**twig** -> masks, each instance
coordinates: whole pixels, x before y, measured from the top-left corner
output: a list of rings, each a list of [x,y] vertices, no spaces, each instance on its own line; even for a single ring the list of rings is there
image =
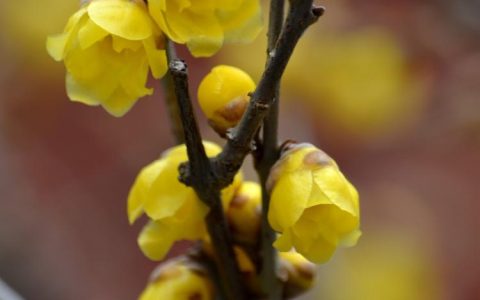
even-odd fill
[[[257,150],[261,153],[255,157],[259,159],[255,164],[260,179],[262,190],[262,210],[261,235],[261,240],[260,244],[262,261],[261,268],[261,281],[263,293],[271,300],[279,300],[282,296],[282,286],[276,275],[277,267],[277,253],[272,245],[275,239],[275,233],[270,226],[268,219],[268,212],[270,197],[266,187],[267,178],[271,168],[278,159],[278,125],[279,103],[280,81],[276,83],[274,94],[274,100],[268,113],[263,122],[263,141],[262,146]],[[285,0],[270,0],[270,6],[267,54],[267,62],[271,59],[283,25]]]
[[[236,262],[229,231],[227,227],[222,205],[220,194],[221,189],[216,182],[217,181],[211,168],[210,161],[205,152],[191,103],[189,93],[187,73],[187,66],[182,60],[174,59],[169,64],[169,71],[172,77],[181,117],[189,161],[191,180],[191,184],[198,196],[210,209],[206,219],[207,228],[211,238],[218,262],[217,266],[227,295],[227,299],[246,299],[246,293],[238,266]]]
[[[173,82],[173,80],[169,72],[166,73],[162,80],[162,84],[164,89],[165,99],[168,114],[170,121],[172,133],[174,137],[176,144],[181,144],[185,143],[182,126],[182,122],[181,117],[179,111],[178,103],[175,92],[175,88]],[[170,61],[177,58],[176,52],[172,42],[167,38],[166,43],[167,60]]]

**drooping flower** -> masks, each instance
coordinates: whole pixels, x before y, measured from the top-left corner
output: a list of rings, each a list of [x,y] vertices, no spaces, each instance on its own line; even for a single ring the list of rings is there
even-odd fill
[[[262,26],[261,9],[259,0],[227,0],[223,1],[213,0],[149,0],[149,9],[150,13],[161,29],[170,39],[177,43],[186,44],[193,56],[200,57],[210,56],[217,52],[225,42],[250,42],[257,36],[260,31]]]
[[[283,153],[279,161],[274,165],[268,180],[268,185],[271,195],[271,200],[268,215],[269,221],[273,229],[280,233],[273,246],[282,251],[288,251],[293,248],[312,262],[322,263],[328,260],[338,246],[350,246],[355,244],[360,235],[359,224],[359,204],[358,193],[351,183],[345,178],[334,161],[327,154],[310,144],[291,144]]]
[[[202,239],[206,234],[206,229],[204,223],[204,218],[208,212],[208,208],[197,196],[194,190],[178,181],[178,168],[179,164],[188,160],[185,145],[179,145],[165,152],[162,157],[143,168],[137,177],[129,193],[127,210],[130,223],[134,222],[144,213],[151,219],[140,234],[138,240],[139,245],[146,256],[153,260],[161,260],[167,253],[174,242],[180,240],[195,240]],[[243,180],[240,172],[235,178],[233,183],[222,191],[222,203],[224,207],[228,207],[235,191]],[[208,157],[216,155],[222,150],[219,146],[210,142],[203,142]]]
[[[208,119],[210,124],[216,132],[223,136],[229,128],[235,127],[242,117],[247,107],[250,100],[249,93],[254,91],[256,86],[255,83],[247,73],[240,69],[232,66],[220,65],[213,68],[210,73],[205,76],[199,86],[198,91],[198,99],[201,109]]]
[[[69,20],[63,33],[48,37],[47,42],[47,49],[51,57],[58,61],[64,61],[67,70],[66,83],[66,90],[70,100],[93,106],[100,105],[111,114],[118,117],[124,115],[134,104],[141,97],[152,94],[153,90],[145,86],[150,68],[154,78],[161,78],[167,70],[166,53],[160,46],[163,42],[163,36],[149,15],[144,2],[139,0],[94,0],[83,5]]]
[[[198,299],[207,300],[214,299],[214,289],[213,284],[208,276],[208,272],[204,266],[191,260],[187,257],[181,257],[162,264],[155,269],[151,276],[150,281],[140,296],[138,300],[148,300],[171,299],[185,300]]]

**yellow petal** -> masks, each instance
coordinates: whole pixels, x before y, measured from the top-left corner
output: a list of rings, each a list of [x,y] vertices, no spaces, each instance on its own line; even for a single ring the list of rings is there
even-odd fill
[[[174,231],[161,222],[157,222],[151,221],[144,227],[140,234],[138,238],[138,244],[142,251],[149,259],[157,261],[162,260],[168,252],[172,245],[175,239]]]
[[[164,166],[165,162],[161,160],[157,160],[143,168],[140,172],[135,181],[129,193],[127,203],[127,211],[130,224],[132,224],[143,212],[143,203],[145,202],[147,193],[153,181],[154,181],[158,174]]]
[[[115,0],[105,0],[101,1],[92,1],[88,7],[88,13],[93,22],[110,33],[130,40],[142,40],[147,38],[152,35],[152,24],[146,11],[137,1]]]
[[[47,39],[47,50],[50,56],[57,61],[61,61],[65,56],[66,51],[71,45],[78,31],[80,26],[83,22],[82,21],[83,16],[86,14],[86,8],[82,8],[73,15],[70,18],[67,24],[63,33],[55,35],[49,36]]]
[[[262,30],[263,24],[260,3],[258,0],[246,0],[241,2],[241,6],[232,10],[221,10],[216,14],[218,16],[225,34],[225,41],[230,42],[250,42],[254,40]]]
[[[138,100],[138,96],[133,96],[126,92],[126,90],[122,87],[118,87],[110,97],[101,103],[102,107],[110,114],[116,117],[120,117],[127,113],[133,106]]]
[[[273,245],[276,249],[283,252],[290,251],[293,245],[292,236],[292,234],[290,230],[286,230],[281,234],[278,235]]]
[[[275,185],[272,192],[270,205],[268,213],[268,219],[273,229],[280,232],[293,225],[300,217],[307,205],[310,194],[312,190],[312,174],[310,170],[299,170],[299,171],[282,176]]]
[[[351,190],[346,179],[336,166],[329,166],[314,171],[314,181],[325,195],[327,196],[330,201],[342,209],[354,215],[359,214],[355,206],[353,196]]]
[[[80,46],[83,49],[90,47],[90,46],[106,37],[109,33],[97,25],[89,19],[85,22],[85,23],[80,29],[78,33],[78,38]]]
[[[212,16],[208,15],[206,16],[192,13],[188,9],[180,13],[174,10],[168,10],[169,14],[166,14],[166,22],[179,38],[187,44],[187,46],[194,57],[207,57],[212,55],[218,51],[223,44],[223,31],[217,20]]]
[[[143,44],[147,57],[152,73],[153,77],[157,79],[161,78],[166,72],[168,68],[167,63],[166,52],[165,50],[157,49],[154,38],[152,37],[143,41]]]
[[[96,106],[100,104],[100,100],[96,96],[88,87],[83,86],[76,81],[70,73],[67,73],[66,78],[66,88],[67,94],[70,100],[92,106]]]

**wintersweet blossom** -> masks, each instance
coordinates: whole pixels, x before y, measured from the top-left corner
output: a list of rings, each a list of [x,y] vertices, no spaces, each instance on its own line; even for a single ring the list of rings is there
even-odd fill
[[[208,208],[197,196],[194,190],[178,181],[178,168],[179,164],[188,160],[185,145],[181,145],[172,148],[164,153],[161,158],[151,163],[142,169],[136,179],[130,191],[127,205],[128,217],[131,224],[136,221],[144,212],[150,219],[149,223],[143,229],[138,238],[139,245],[146,256],[153,260],[161,260],[167,253],[174,242],[180,240],[193,240],[202,239],[206,234],[204,218],[208,212]],[[233,183],[222,191],[222,204],[227,208],[235,192],[242,180],[240,172],[235,178]],[[208,157],[216,155],[222,150],[219,146],[210,142],[203,142]]]
[[[224,135],[229,128],[234,127],[241,119],[247,107],[250,100],[249,94],[255,90],[256,84],[247,73],[240,69],[232,66],[222,65],[218,65],[211,70],[203,79],[200,84],[198,90],[198,99],[201,109],[208,119],[210,124],[219,134]]]
[[[181,300],[198,299],[207,300],[214,299],[214,287],[204,266],[192,261],[185,257],[181,257],[163,264],[158,267],[152,274],[150,281],[145,289],[140,296],[139,300],[176,299]]]
[[[124,115],[134,104],[141,97],[152,94],[153,90],[145,86],[150,69],[155,78],[161,78],[167,70],[167,66],[165,50],[160,46],[163,42],[163,36],[149,15],[145,3],[140,0],[133,1],[127,0],[94,0],[85,4],[74,14],[70,18],[63,33],[48,37],[47,42],[47,49],[51,57],[58,61],[64,61],[67,70],[66,83],[67,94],[71,100],[94,106],[100,105],[111,114],[118,117]]]
[[[280,234],[273,245],[281,251],[288,251],[293,248],[314,263],[322,263],[328,260],[338,246],[350,246],[355,244],[360,235],[359,224],[359,200],[357,191],[343,175],[334,161],[327,154],[310,144],[292,144],[283,152],[279,161],[274,165],[268,180],[268,186],[271,196],[268,218],[273,229]]]
[[[222,1],[214,0],[149,0],[148,3],[150,13],[161,29],[170,39],[177,43],[186,44],[193,56],[200,57],[210,56],[217,52],[225,42],[249,42],[253,40],[261,30],[262,26],[261,7],[259,0],[226,0]]]

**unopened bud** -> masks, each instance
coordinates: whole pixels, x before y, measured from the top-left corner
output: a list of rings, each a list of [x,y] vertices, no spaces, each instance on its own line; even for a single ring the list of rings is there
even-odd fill
[[[284,282],[284,294],[288,299],[299,295],[310,289],[313,285],[316,273],[316,269],[314,264],[310,262],[298,253],[293,251],[291,252],[287,252],[279,253],[279,276],[281,281]]]
[[[249,75],[242,70],[235,67],[224,65],[220,65],[213,68],[210,73],[205,76],[198,89],[198,100],[201,108],[208,119],[210,124],[217,133],[224,137],[229,128],[235,127],[244,114],[250,100],[249,94],[255,90],[255,84]]]

